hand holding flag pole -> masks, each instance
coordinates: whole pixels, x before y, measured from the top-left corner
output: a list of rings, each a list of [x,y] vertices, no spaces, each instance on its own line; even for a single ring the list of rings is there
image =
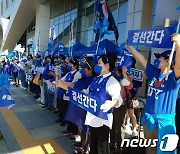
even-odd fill
[[[169,62],[168,69],[165,80],[167,81],[168,79],[168,74],[169,76],[170,67],[172,62],[173,54],[174,56],[175,46],[175,41],[173,44],[171,53],[169,58]],[[180,21],[180,17],[179,15],[179,19],[176,31],[177,34],[179,31]]]

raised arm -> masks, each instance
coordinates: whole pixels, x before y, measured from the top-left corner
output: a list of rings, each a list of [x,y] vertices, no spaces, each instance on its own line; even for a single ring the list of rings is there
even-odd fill
[[[180,59],[179,61],[180,57],[180,34],[176,33],[175,32],[172,36],[172,41],[176,43],[176,52],[175,65],[174,70],[176,78],[179,78],[180,76]]]
[[[137,61],[139,61],[144,68],[146,68],[147,62],[147,61],[143,55],[134,49],[135,48],[131,46],[127,46],[127,47],[133,55]]]

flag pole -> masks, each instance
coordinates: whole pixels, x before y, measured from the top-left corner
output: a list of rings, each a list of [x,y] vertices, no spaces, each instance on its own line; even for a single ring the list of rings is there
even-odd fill
[[[100,42],[100,37],[99,37],[96,50],[96,55],[97,55]]]
[[[72,45],[71,52],[71,59],[73,56],[72,57],[73,48],[73,44],[74,46],[73,39],[73,31],[74,21],[74,17],[72,23],[71,27],[71,31],[72,35],[70,36],[72,36],[71,40],[72,38],[71,43],[71,47]]]
[[[175,41],[173,44],[171,53],[169,59],[168,72],[167,70],[166,79],[165,78],[166,82],[168,79],[168,74],[169,76],[170,67],[172,62],[173,54],[174,56],[175,46]],[[179,19],[176,31],[176,33],[178,33],[180,24],[180,17],[179,15]]]

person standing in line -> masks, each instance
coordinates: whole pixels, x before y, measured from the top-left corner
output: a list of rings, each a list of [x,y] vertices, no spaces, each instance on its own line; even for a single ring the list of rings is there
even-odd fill
[[[72,87],[76,81],[77,82],[79,79],[83,78],[82,77],[79,71],[78,72],[79,67],[79,63],[77,59],[73,58],[75,59],[70,59],[68,64],[67,67],[67,71],[68,69],[69,73],[67,73],[64,77],[57,81],[58,82],[62,84],[69,86],[67,87]],[[67,92],[65,89],[65,92],[63,92],[62,100],[60,100],[59,105],[60,112],[61,116],[61,119],[62,121],[60,125],[63,126],[65,126],[64,116],[65,117],[69,102],[68,90]],[[62,132],[65,134],[67,134],[71,132],[65,131]],[[57,85],[58,87],[58,84]]]
[[[149,154],[161,153],[159,144],[163,136],[167,134],[176,134],[175,120],[176,106],[176,101],[180,84],[180,60],[179,62],[180,56],[180,34],[174,33],[171,38],[172,41],[175,42],[176,48],[176,54],[173,55],[172,63],[170,67],[170,71],[168,71],[169,65],[169,58],[172,50],[167,50],[159,54],[155,53],[156,59],[153,65],[148,62],[147,61],[142,54],[135,50],[132,46],[128,46],[128,48],[136,59],[140,62],[145,69],[145,73],[148,78],[149,83],[148,86],[148,90],[146,102],[145,111],[141,121],[143,125],[144,129],[144,134],[146,139],[154,139],[158,138],[157,148],[153,148],[149,147],[146,149],[146,153]],[[176,149],[170,153],[174,154],[176,153]],[[166,81],[166,76],[168,73],[168,78]]]
[[[86,116],[85,125],[88,125],[90,128],[90,154],[98,154],[98,147],[99,147],[102,154],[109,154],[109,148],[108,143],[109,139],[110,129],[112,129],[113,120],[113,116],[112,112],[114,107],[118,108],[122,103],[122,98],[120,94],[121,88],[119,82],[112,76],[111,71],[113,71],[115,67],[115,63],[117,59],[117,56],[112,54],[106,54],[108,55],[103,55],[98,59],[98,63],[94,68],[94,70],[99,76],[95,78],[88,88],[87,93],[93,96],[100,98],[106,102],[100,106],[100,108],[103,112],[107,112],[108,119],[107,120],[101,119],[88,112],[87,112]]]

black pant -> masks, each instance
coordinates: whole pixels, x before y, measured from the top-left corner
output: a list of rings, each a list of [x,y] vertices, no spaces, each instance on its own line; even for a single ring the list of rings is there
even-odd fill
[[[62,100],[60,107],[60,111],[62,115],[62,120],[64,121],[65,116],[68,108],[69,101],[65,100]]]
[[[115,108],[113,112],[113,123],[112,130],[110,132],[110,141],[111,145],[115,147],[115,143],[119,149],[122,141],[121,134],[121,127],[124,121],[125,113],[126,113],[126,109],[125,105],[123,105],[118,108]]]
[[[18,72],[14,72],[13,74],[14,76],[14,80],[17,86],[19,83],[18,76]]]
[[[108,126],[102,125],[104,126],[96,128],[92,127],[90,129],[90,154],[98,154],[98,145],[99,145],[101,153],[104,154],[109,154],[109,148],[108,144],[109,134],[109,130],[110,130]]]
[[[180,109],[179,111],[180,107],[180,98],[178,98],[176,104],[176,114],[175,119],[176,129],[176,133],[180,138],[180,122],[179,124],[180,118]],[[177,150],[177,154],[180,154],[180,140],[178,141]]]
[[[78,127],[74,124],[73,123],[68,121],[67,131],[73,134],[74,135],[78,135]]]

